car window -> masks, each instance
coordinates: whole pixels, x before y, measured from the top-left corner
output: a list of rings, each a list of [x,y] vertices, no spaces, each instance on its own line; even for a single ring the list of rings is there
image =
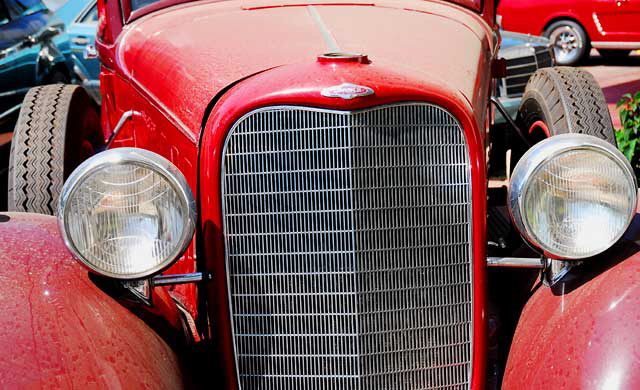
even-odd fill
[[[131,10],[134,11],[143,7],[157,2],[161,0],[131,0]]]
[[[91,24],[92,23],[97,23],[98,19],[98,16],[97,5],[95,5],[80,19],[79,23]]]

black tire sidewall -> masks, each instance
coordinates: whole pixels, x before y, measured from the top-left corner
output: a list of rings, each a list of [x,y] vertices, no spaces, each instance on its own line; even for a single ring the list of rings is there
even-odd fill
[[[64,164],[64,171],[63,175],[65,180],[81,163],[101,149],[104,143],[101,130],[100,117],[100,111],[94,101],[83,88],[80,87],[75,90],[70,103],[66,126],[66,134],[69,135],[70,131],[77,130],[72,135],[65,137]]]

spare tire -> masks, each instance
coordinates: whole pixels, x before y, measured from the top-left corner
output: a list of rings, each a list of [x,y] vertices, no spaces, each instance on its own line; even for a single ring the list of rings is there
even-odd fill
[[[32,212],[53,215],[56,211],[58,199],[64,181],[78,165],[103,147],[104,141],[100,126],[99,109],[83,88],[75,85],[56,84],[37,87],[30,89],[23,102],[12,140],[9,162],[8,183],[8,207],[10,211]]]
[[[616,146],[616,141],[614,129],[603,92],[591,74],[583,70],[569,67],[554,67],[541,69],[535,72],[528,82],[520,105],[516,122],[522,130],[526,132],[533,143],[554,135],[566,133],[580,133],[595,136]]]

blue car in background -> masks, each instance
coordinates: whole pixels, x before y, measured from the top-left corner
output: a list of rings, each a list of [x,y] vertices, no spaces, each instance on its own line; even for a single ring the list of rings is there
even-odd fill
[[[54,19],[63,20],[66,27],[63,33],[53,38],[53,43],[64,56],[71,75],[72,82],[81,84],[98,103],[100,103],[99,76],[100,70],[100,64],[95,47],[95,38],[97,30],[98,16],[96,0],[70,0],[55,13]]]
[[[50,17],[50,10],[39,0],[0,0],[0,50],[6,49],[19,43],[26,37],[34,34],[41,30],[47,23]]]
[[[23,38],[13,45],[0,50],[0,127],[3,121],[19,111],[19,107],[26,92],[33,86],[56,83],[74,83],[83,84],[91,95],[99,102],[99,61],[95,53],[95,36],[97,28],[97,8],[95,0],[70,0],[48,18],[46,25],[36,32]]]
[[[99,105],[100,102],[99,81],[100,64],[95,48],[95,37],[97,29],[97,11],[96,0],[69,0],[52,14],[39,0],[0,0],[0,194],[7,194],[7,168],[13,129],[23,98],[30,88],[39,85],[57,83],[73,83],[82,84]],[[6,198],[0,195],[0,210],[6,210]],[[22,10],[22,19],[13,17],[18,10]]]

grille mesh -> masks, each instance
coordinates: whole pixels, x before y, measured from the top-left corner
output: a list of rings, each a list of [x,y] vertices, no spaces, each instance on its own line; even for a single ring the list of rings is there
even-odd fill
[[[444,110],[430,104],[410,103],[354,112],[329,111],[298,107],[273,107],[252,112],[239,121],[231,131],[224,153],[223,186],[224,222],[232,322],[239,379],[243,389],[391,389],[468,388],[471,368],[471,322],[472,312],[470,218],[471,214],[471,190],[468,151],[463,132],[456,120]]]

